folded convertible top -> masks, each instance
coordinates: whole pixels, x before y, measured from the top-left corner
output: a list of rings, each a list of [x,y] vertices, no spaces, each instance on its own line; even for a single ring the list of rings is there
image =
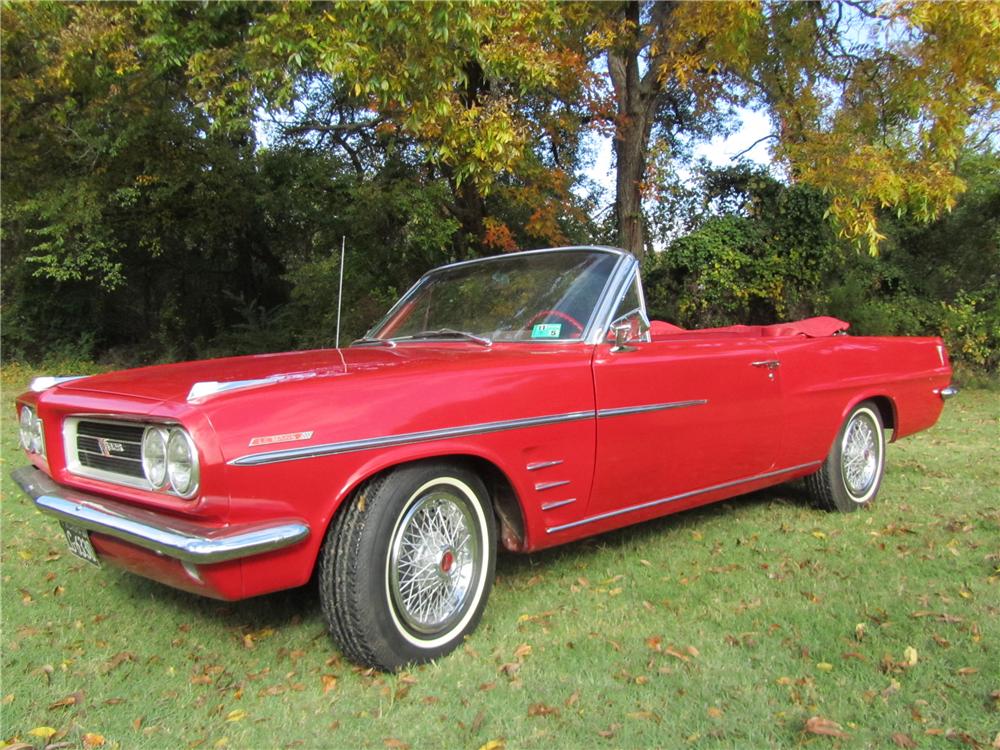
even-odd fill
[[[801,336],[812,338],[829,336],[844,332],[850,327],[850,323],[828,316],[819,316],[792,322],[761,326],[738,325],[725,327],[698,329],[686,329],[661,321],[651,321],[651,334],[653,338],[688,333],[727,333],[746,336],[779,337]]]

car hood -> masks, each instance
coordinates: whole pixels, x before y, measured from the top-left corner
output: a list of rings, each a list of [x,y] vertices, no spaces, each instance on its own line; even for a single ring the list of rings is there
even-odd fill
[[[152,366],[91,376],[61,384],[57,388],[64,392],[73,391],[132,397],[162,401],[181,401],[208,398],[219,389],[213,384],[221,384],[223,392],[236,386],[240,389],[256,388],[291,381],[350,376],[362,373],[416,365],[461,357],[465,359],[489,352],[474,344],[451,343],[445,344],[400,346],[395,348],[363,346],[349,348],[253,355]]]

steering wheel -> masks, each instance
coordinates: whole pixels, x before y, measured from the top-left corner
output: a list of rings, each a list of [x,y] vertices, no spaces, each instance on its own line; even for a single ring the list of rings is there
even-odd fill
[[[581,335],[584,331],[584,326],[576,319],[572,316],[559,310],[551,309],[546,309],[537,313],[530,318],[525,325],[525,329],[532,327],[537,322],[548,317],[556,317],[568,323],[576,328]]]

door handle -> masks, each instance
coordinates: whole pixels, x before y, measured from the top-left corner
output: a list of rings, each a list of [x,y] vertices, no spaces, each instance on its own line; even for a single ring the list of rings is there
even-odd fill
[[[749,364],[754,367],[765,367],[769,370],[777,369],[780,365],[780,361],[776,360],[762,360],[758,361],[754,361]]]

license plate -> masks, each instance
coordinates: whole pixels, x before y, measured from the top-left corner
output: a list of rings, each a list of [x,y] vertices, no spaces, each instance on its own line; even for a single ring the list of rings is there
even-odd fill
[[[66,540],[69,548],[72,553],[84,560],[99,567],[101,563],[91,542],[87,531],[75,526],[63,523],[62,525]]]

